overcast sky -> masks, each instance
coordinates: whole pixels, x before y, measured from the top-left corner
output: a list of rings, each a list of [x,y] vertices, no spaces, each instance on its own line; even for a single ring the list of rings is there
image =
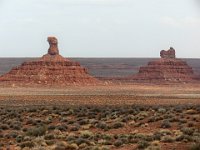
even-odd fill
[[[159,57],[159,51],[163,49],[167,49],[171,46],[177,50],[177,57],[185,57],[200,58],[200,4],[199,0],[0,0],[0,57],[38,57],[46,53],[48,48],[47,36],[56,36],[58,39],[60,52],[63,56],[70,57]]]

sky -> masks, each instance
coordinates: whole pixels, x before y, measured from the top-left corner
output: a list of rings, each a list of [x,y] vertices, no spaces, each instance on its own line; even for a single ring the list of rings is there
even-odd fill
[[[159,57],[160,50],[168,50],[172,45],[176,50],[177,57],[184,58],[200,58],[200,0],[0,0],[0,57],[39,57],[43,55],[47,52],[49,46],[47,40],[47,36],[55,36],[58,38],[60,54],[66,57]]]

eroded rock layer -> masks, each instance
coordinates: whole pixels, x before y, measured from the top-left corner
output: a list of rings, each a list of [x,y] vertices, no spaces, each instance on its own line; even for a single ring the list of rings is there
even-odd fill
[[[138,74],[132,77],[133,80],[142,81],[156,82],[160,83],[165,82],[189,82],[193,81],[194,77],[194,73],[192,69],[192,67],[188,66],[188,64],[184,61],[175,57],[175,50],[172,48],[171,48],[167,51],[162,50],[160,53],[161,58],[159,59],[148,63],[148,65],[143,67],[140,67]]]
[[[20,66],[14,68],[8,73],[0,77],[0,81],[18,85],[30,85],[34,84],[51,85],[63,85],[61,86],[68,85],[94,85],[98,83],[99,83],[99,81],[88,74],[87,70],[85,68],[81,67],[79,63],[78,62],[74,62],[59,55],[59,51],[57,45],[57,39],[54,37],[49,37],[48,40],[50,47],[48,51],[48,53],[38,60],[37,61],[25,62]]]

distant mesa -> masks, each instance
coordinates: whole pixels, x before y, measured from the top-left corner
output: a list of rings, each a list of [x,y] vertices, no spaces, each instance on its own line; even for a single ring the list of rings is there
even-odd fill
[[[140,67],[139,72],[131,77],[134,81],[142,82],[146,82],[165,83],[189,82],[193,81],[194,77],[194,73],[192,67],[188,66],[188,65],[186,62],[186,61],[179,59],[176,58],[176,52],[174,48],[170,47],[170,49],[166,51],[164,50],[163,49],[160,53],[160,56],[161,58],[157,60],[149,62],[147,66]]]
[[[49,46],[48,53],[38,60],[29,62],[25,62],[23,63],[19,66],[14,68],[9,72],[5,74],[0,77],[0,81],[7,84],[12,84],[21,86],[37,84],[42,85],[56,85],[60,86],[73,85],[95,85],[100,83],[101,82],[90,75],[89,75],[86,68],[79,66],[81,65],[77,62],[72,61],[63,57],[59,54],[58,43],[58,41],[56,37],[48,37],[47,41],[49,42]]]

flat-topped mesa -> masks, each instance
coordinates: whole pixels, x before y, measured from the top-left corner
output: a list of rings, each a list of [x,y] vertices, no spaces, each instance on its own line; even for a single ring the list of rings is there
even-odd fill
[[[175,53],[176,53],[174,48],[172,47],[170,47],[170,49],[166,51],[167,50],[164,50],[160,51],[160,57],[166,59],[175,59],[176,57]]]
[[[0,77],[0,82],[2,82],[8,85],[24,86],[45,85],[54,85],[58,86],[77,85],[95,85],[100,83],[101,82],[90,75],[89,75],[86,68],[82,67],[79,63],[65,58],[60,55],[59,54],[58,46],[58,42],[56,38],[54,37],[48,37],[48,41],[50,46],[48,50],[48,53],[38,60],[27,62],[22,63],[20,66],[14,68],[9,72]]]
[[[176,58],[174,48],[171,47],[168,51],[162,50],[160,53],[161,58],[153,61],[151,61],[145,66],[140,67],[139,72],[135,75],[132,76],[132,79],[139,82],[153,82],[161,84],[166,83],[188,82],[192,82],[194,78],[194,73],[192,67],[189,66],[186,61],[179,59]]]

